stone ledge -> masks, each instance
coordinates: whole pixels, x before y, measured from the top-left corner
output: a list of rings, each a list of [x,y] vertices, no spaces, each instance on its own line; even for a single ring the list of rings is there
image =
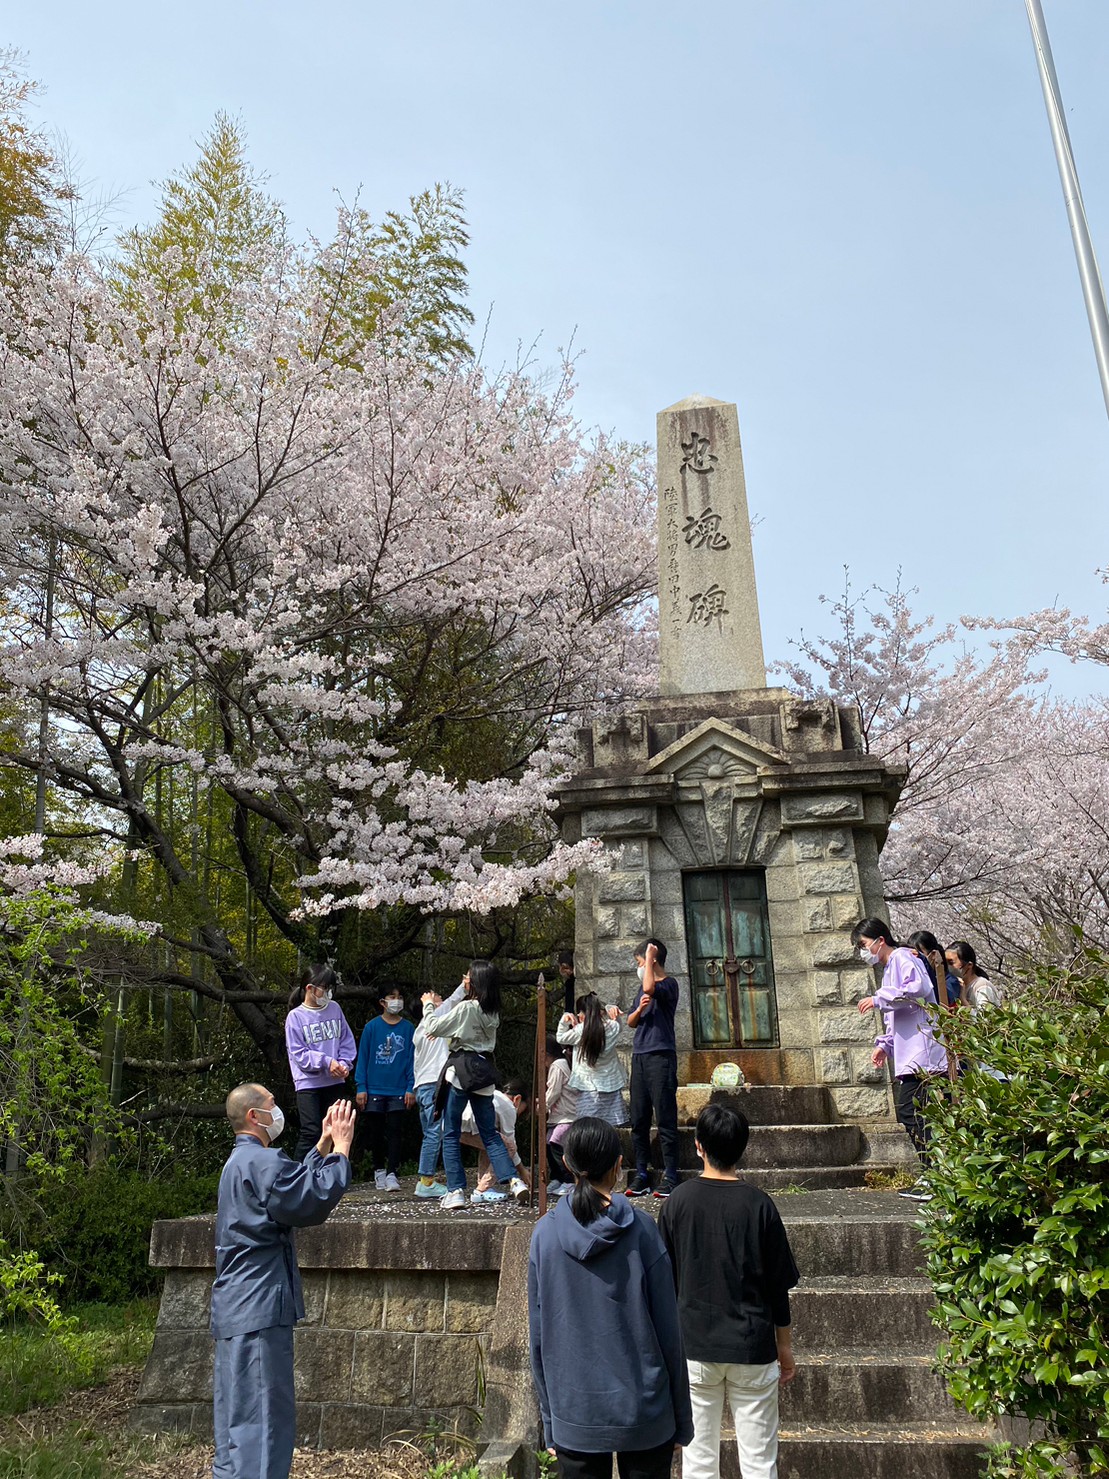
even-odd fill
[[[358,1220],[356,1207],[345,1209],[341,1206],[324,1227],[305,1229],[297,1233],[297,1253],[300,1270],[325,1269],[418,1270],[441,1272],[486,1272],[500,1270],[505,1224],[475,1222]],[[150,1265],[157,1268],[201,1269],[214,1268],[214,1215],[154,1222],[151,1234]]]

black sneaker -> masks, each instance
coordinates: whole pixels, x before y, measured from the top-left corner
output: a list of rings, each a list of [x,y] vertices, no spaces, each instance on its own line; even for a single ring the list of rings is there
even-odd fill
[[[676,1191],[680,1183],[678,1182],[665,1181],[656,1189],[653,1194],[656,1199],[665,1199],[671,1196],[674,1191]]]
[[[649,1194],[651,1190],[650,1178],[637,1173],[626,1189],[625,1195],[630,1198],[645,1196]]]

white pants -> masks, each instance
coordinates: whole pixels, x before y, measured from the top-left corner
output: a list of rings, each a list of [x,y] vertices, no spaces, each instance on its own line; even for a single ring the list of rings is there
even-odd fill
[[[763,1365],[687,1361],[695,1438],[683,1451],[682,1479],[720,1479],[720,1438],[725,1394],[733,1415],[741,1479],[777,1479],[779,1366],[777,1361]]]

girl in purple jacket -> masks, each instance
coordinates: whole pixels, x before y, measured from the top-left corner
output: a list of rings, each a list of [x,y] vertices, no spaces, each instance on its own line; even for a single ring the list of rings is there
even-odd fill
[[[896,1116],[909,1136],[923,1166],[926,1162],[929,1130],[922,1113],[933,1080],[947,1072],[947,1054],[934,1032],[933,1015],[939,1009],[935,990],[922,960],[912,950],[897,945],[887,924],[873,917],[855,925],[851,938],[865,964],[883,968],[882,984],[877,992],[860,1000],[857,1008],[862,1015],[876,1008],[882,1016],[883,1030],[876,1038],[871,1060],[878,1068],[891,1061],[896,1090]],[[922,1178],[899,1194],[922,1203],[932,1199],[926,1183]]]
[[[290,1009],[285,1024],[286,1047],[295,1088],[300,1131],[293,1155],[298,1162],[319,1139],[326,1110],[344,1094],[346,1082],[356,1059],[355,1039],[342,1010],[333,1000],[333,990],[338,976],[329,966],[312,966],[306,983],[294,989],[289,1000]]]

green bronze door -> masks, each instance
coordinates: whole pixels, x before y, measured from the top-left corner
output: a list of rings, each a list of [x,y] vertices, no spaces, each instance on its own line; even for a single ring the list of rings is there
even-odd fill
[[[764,874],[760,870],[684,873],[683,882],[695,1045],[700,1048],[767,1047],[777,1046],[776,1010]]]

